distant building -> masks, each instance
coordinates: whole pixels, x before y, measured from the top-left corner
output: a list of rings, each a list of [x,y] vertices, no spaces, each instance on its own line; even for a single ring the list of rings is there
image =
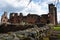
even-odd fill
[[[26,22],[33,24],[36,24],[38,22],[39,24],[40,20],[39,22],[37,21],[41,19],[37,19],[41,16],[34,14],[28,14],[26,20]]]
[[[48,5],[49,9],[49,14],[48,12],[50,23],[51,23],[55,25],[57,25],[57,7],[56,9],[55,5],[51,4]]]
[[[19,23],[23,21],[23,22],[33,24],[48,24],[49,22],[48,14],[44,14],[40,16],[35,14],[29,14],[26,16],[24,16],[20,14],[19,16],[15,13],[11,13],[10,16],[10,20],[9,18],[10,22],[11,23],[15,23],[13,24],[18,23],[19,25]],[[16,15],[15,16],[15,14],[16,14]]]
[[[49,24],[50,23],[49,19],[48,14],[42,14],[40,20],[41,23],[45,24]]]
[[[21,12],[19,16],[18,13],[10,13],[10,15],[9,22],[14,24],[18,23],[18,24],[22,22],[34,24],[49,24],[50,23],[54,25],[57,25],[57,10],[55,6],[56,5],[50,4],[48,5],[49,9],[49,13],[47,14],[38,15],[36,14],[28,14],[27,16],[23,16],[23,14]],[[4,23],[2,22],[6,23],[8,19],[7,18],[6,11],[2,17],[2,21],[0,22]]]
[[[22,19],[23,16],[21,12],[19,16],[18,13],[10,13],[10,17],[9,22],[12,23],[17,24],[15,23],[19,23],[23,20]]]
[[[1,19],[1,23],[7,23],[8,22],[7,13],[8,12],[4,12],[4,14],[3,14]]]

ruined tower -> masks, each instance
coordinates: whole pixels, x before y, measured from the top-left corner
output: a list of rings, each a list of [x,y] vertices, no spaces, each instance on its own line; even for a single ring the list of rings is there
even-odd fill
[[[8,12],[4,12],[4,14],[3,14],[1,19],[1,23],[7,23],[8,22],[7,13]]]
[[[52,25],[57,25],[57,9],[54,4],[50,4],[48,5],[49,9],[49,17],[50,23],[54,24]]]

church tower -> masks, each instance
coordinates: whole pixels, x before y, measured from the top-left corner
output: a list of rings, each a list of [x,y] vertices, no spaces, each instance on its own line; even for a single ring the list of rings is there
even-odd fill
[[[57,9],[54,4],[50,4],[48,5],[49,9],[49,17],[50,23],[54,24],[52,25],[57,25]]]

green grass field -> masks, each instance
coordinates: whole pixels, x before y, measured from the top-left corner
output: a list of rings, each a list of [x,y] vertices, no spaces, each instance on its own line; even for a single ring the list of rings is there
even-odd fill
[[[53,28],[55,29],[53,30],[60,31],[60,26],[57,26]],[[58,40],[60,40],[60,34],[58,34]]]
[[[58,26],[57,24],[54,28],[54,30],[59,31],[60,31],[60,23]]]
[[[60,27],[54,27],[54,30],[59,31],[60,31]]]

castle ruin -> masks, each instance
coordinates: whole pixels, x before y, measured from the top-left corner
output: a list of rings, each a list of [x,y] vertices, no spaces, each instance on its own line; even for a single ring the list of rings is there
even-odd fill
[[[18,24],[22,22],[33,24],[49,24],[50,23],[54,25],[57,25],[57,9],[54,4],[50,4],[48,5],[49,11],[49,13],[47,14],[38,15],[34,14],[28,14],[27,16],[23,16],[23,14],[21,12],[19,16],[18,13],[10,13],[10,18],[8,20],[9,23],[13,23],[14,24],[18,23]],[[3,15],[1,21],[2,23],[6,23],[7,21],[7,17],[6,18],[4,17],[5,15]],[[5,14],[5,12],[3,13]],[[6,16],[7,16],[7,15],[6,15]]]

